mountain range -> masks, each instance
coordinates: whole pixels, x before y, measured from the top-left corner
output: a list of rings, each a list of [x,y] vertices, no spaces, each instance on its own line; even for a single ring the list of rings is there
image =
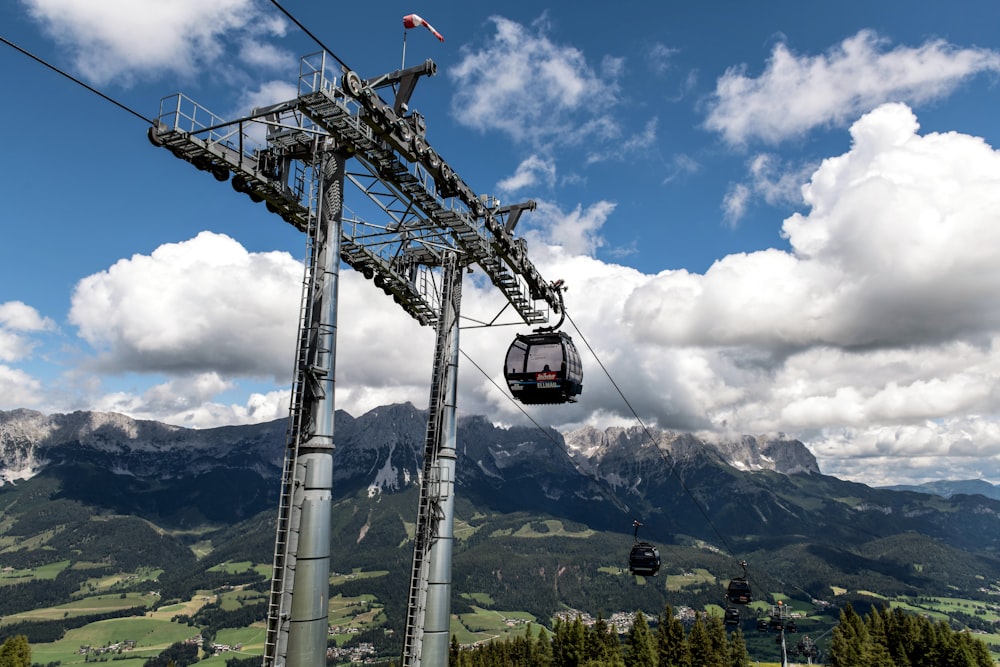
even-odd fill
[[[633,539],[633,520],[642,521],[640,537],[660,544],[666,574],[705,569],[722,581],[739,573],[738,560],[748,560],[753,584],[762,591],[782,592],[809,602],[873,590],[884,596],[956,593],[980,596],[1000,579],[1000,500],[961,492],[944,495],[869,487],[822,474],[814,457],[800,441],[781,437],[746,436],[713,444],[687,434],[640,428],[581,429],[567,434],[534,427],[499,427],[482,415],[459,418],[455,521],[462,526],[454,558],[455,593],[484,592],[505,609],[529,609],[540,615],[567,605],[605,613],[638,605],[656,614],[664,603],[702,605],[720,601],[718,584],[697,584],[672,592],[660,586],[630,587],[618,576]],[[22,409],[0,413],[0,567],[87,557],[113,567],[156,566],[181,582],[223,560],[270,562],[285,437],[286,422],[194,430],[107,413],[44,414]],[[380,407],[358,417],[336,412],[333,567],[389,570],[386,606],[403,604],[411,550],[407,529],[414,522],[427,414],[408,403]],[[194,560],[190,547],[197,541],[210,555]],[[125,554],[129,540],[152,545]],[[95,543],[104,550],[97,556],[89,551]]]
[[[892,490],[907,491],[912,491],[937,495],[947,498],[959,494],[971,495],[976,494],[1000,501],[1000,485],[995,485],[985,481],[978,480],[938,480],[926,482],[918,485],[895,485],[884,487]]]
[[[286,422],[194,430],[148,421],[137,421],[120,414],[89,412],[47,415],[28,410],[0,411],[0,484],[27,480],[44,472],[85,464],[117,481],[97,487],[68,480],[64,493],[123,513],[143,515],[172,526],[183,526],[197,509],[196,520],[238,520],[271,507],[281,475]],[[459,490],[476,501],[508,511],[546,511],[562,516],[590,516],[595,509],[602,515],[631,503],[641,506],[663,488],[663,472],[679,461],[683,469],[697,461],[738,471],[769,471],[785,475],[820,473],[815,459],[799,441],[751,437],[715,445],[687,435],[645,431],[637,427],[600,430],[587,427],[566,435],[532,427],[499,428],[480,415],[460,419],[458,441],[460,460]],[[344,497],[365,488],[369,494],[397,492],[415,484],[421,468],[427,414],[409,404],[383,406],[357,418],[338,410],[336,417],[335,492]],[[175,509],[157,490],[185,488]],[[205,495],[200,486],[226,490],[227,503],[217,504],[215,492]]]

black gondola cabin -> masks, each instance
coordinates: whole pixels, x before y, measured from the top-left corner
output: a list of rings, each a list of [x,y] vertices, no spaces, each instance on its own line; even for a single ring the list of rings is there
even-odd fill
[[[659,553],[655,546],[646,542],[637,542],[633,546],[630,552],[629,559],[629,569],[631,574],[642,576],[655,576],[660,568],[661,562]]]
[[[582,390],[582,365],[578,351],[568,335],[560,331],[536,332],[529,334],[519,334],[508,349],[504,370],[505,379],[513,397],[526,404],[550,404],[574,402]]]
[[[745,578],[735,578],[730,581],[728,587],[726,597],[729,602],[735,604],[749,604],[752,600],[750,585]]]

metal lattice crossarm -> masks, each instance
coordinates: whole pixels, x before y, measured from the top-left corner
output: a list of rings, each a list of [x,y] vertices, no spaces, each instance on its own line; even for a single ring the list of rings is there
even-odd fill
[[[440,302],[435,270],[444,251],[456,251],[465,265],[478,264],[527,324],[546,323],[550,311],[559,312],[558,291],[545,281],[527,257],[526,243],[512,234],[520,213],[534,208],[534,202],[502,207],[490,197],[477,195],[426,141],[424,119],[416,112],[405,112],[417,77],[435,73],[433,62],[362,81],[353,71],[336,78],[327,71],[328,53],[308,55],[301,61],[298,98],[255,110],[250,116],[230,121],[219,118],[180,93],[162,100],[157,125],[150,130],[150,141],[223,181],[232,173],[232,186],[300,230],[307,231],[316,214],[316,167],[323,150],[338,150],[352,157],[346,177],[374,206],[385,218],[380,225],[346,211],[340,259],[366,276],[423,325],[435,325]],[[386,102],[379,94],[378,90],[397,90],[394,102]]]

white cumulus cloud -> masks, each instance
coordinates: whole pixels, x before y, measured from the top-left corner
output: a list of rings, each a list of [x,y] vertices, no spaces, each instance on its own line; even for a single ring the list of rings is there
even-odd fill
[[[479,48],[465,47],[460,62],[447,70],[457,89],[452,101],[452,113],[460,123],[478,130],[498,130],[517,140],[536,145],[599,140],[619,136],[620,130],[610,111],[617,99],[622,64],[619,59],[605,58],[597,69],[589,64],[583,52],[572,46],[558,44],[548,36],[544,20],[529,26],[495,15],[491,19],[496,30],[494,37]]]
[[[273,419],[286,416],[290,390],[254,394],[244,406],[219,398],[245,379],[263,379],[282,385],[291,384],[297,334],[303,270],[301,262],[282,252],[252,253],[230,237],[206,231],[187,241],[163,245],[148,255],[135,255],[80,281],[74,292],[69,320],[96,354],[87,367],[109,375],[137,374],[166,376],[167,380],[140,392],[103,392],[101,384],[85,384],[92,409],[117,411],[140,417],[199,427]],[[341,273],[338,303],[337,358],[338,407],[358,414],[388,402],[407,401],[426,405],[434,332],[404,315],[392,300],[355,272],[346,269]]]
[[[647,423],[714,436],[782,432],[802,439],[812,448],[825,472],[875,484],[940,477],[1000,479],[1000,417],[995,404],[1000,391],[1000,242],[996,213],[1000,208],[1000,154],[981,139],[957,133],[922,133],[910,108],[889,103],[864,116],[851,127],[852,149],[819,165],[803,189],[808,210],[784,221],[791,252],[774,249],[724,256],[702,275],[678,270],[649,275],[580,254],[593,245],[575,243],[572,250],[539,241],[531,249],[543,275],[566,279],[567,330],[575,339],[585,363],[584,392],[579,403],[534,411],[536,419],[566,428],[583,423],[632,423],[631,406]],[[463,405],[512,422],[521,419],[504,395],[463,366]],[[500,370],[489,365],[506,343],[500,335],[475,332],[465,344],[502,386]],[[567,225],[575,216],[554,209],[549,214]]]
[[[291,367],[302,272],[301,264],[285,252],[250,253],[230,237],[204,231],[189,241],[162,246],[150,254],[124,259],[104,271],[81,280],[73,293],[70,321],[78,327],[80,336],[99,353],[95,365],[105,372],[159,372],[188,373],[214,371],[224,375],[241,375],[285,379]]]
[[[166,71],[192,77],[200,66],[213,63],[241,38],[249,39],[256,35],[277,36],[284,34],[286,22],[275,15],[263,14],[254,0],[219,0],[207,3],[196,0],[173,0],[169,3],[150,0],[102,0],[98,2],[81,2],[77,0],[22,0],[29,13],[58,42],[68,50],[78,72],[94,83],[105,83],[115,80],[127,84],[139,75],[159,77]],[[284,55],[264,45],[245,42],[242,51],[247,64],[272,66],[284,59]]]
[[[930,40],[917,47],[896,46],[890,49],[887,42],[871,30],[862,30],[826,53],[814,56],[795,54],[784,41],[775,46],[765,71],[757,77],[748,76],[745,66],[731,68],[717,81],[705,127],[719,133],[731,144],[743,144],[753,140],[775,143],[800,135],[817,126],[841,125],[882,103],[897,101],[918,104],[945,96],[964,81],[978,73],[1000,71],[1000,52],[976,48],[958,48],[942,40]]]
[[[191,428],[207,428],[219,426],[265,422],[287,417],[291,390],[280,390],[263,393],[251,393],[244,404],[228,403],[219,399],[219,393],[234,387],[234,383],[223,379],[217,373],[203,373],[191,376],[179,377],[153,386],[138,394],[123,392],[104,393],[89,399],[87,409],[123,413],[138,419],[148,419]]]
[[[12,362],[21,360],[29,356],[37,344],[32,338],[31,334],[55,329],[55,324],[49,319],[44,317],[35,309],[19,301],[0,302],[0,361]]]
[[[601,228],[617,206],[612,202],[601,200],[585,208],[580,204],[570,211],[563,211],[557,204],[546,201],[538,201],[537,210],[531,215],[530,228],[524,232],[524,236],[532,245],[538,242],[561,247],[566,253],[573,254],[592,255],[605,244],[600,232]]]
[[[498,182],[497,187],[501,192],[513,194],[523,189],[535,186],[540,183],[550,188],[555,184],[556,170],[554,162],[550,159],[544,158],[533,153],[519,164],[513,175]]]
[[[670,344],[729,345],[760,344],[775,348],[832,345],[853,348],[932,344],[958,337],[973,338],[992,331],[1000,322],[1000,307],[986,298],[1000,287],[1000,270],[994,250],[1000,243],[995,211],[1000,209],[1000,154],[980,139],[955,133],[918,135],[916,118],[905,105],[890,103],[866,115],[851,128],[853,143],[850,153],[823,161],[803,191],[810,212],[789,217],[782,227],[794,252],[772,250],[728,256],[716,262],[702,277],[678,271],[661,275],[630,297],[625,308],[638,336]]]
[[[0,364],[0,409],[10,409],[30,407],[41,405],[44,399],[43,386],[41,382],[24,371],[19,369]]]

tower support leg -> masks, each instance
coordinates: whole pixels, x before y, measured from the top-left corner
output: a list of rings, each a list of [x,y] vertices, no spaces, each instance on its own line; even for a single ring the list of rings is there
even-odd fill
[[[325,667],[328,632],[330,525],[333,479],[335,358],[343,192],[346,155],[328,151],[321,160],[320,199],[316,224],[312,231],[301,320],[295,385],[293,391],[282,493],[275,549],[275,568],[263,667]]]
[[[418,514],[402,664],[406,667],[448,667],[450,627],[451,576],[453,546],[454,496],[456,461],[456,407],[459,348],[459,321],[462,280],[462,269],[455,254],[449,253],[445,256],[441,311],[436,336],[433,378],[430,398],[421,495]]]

